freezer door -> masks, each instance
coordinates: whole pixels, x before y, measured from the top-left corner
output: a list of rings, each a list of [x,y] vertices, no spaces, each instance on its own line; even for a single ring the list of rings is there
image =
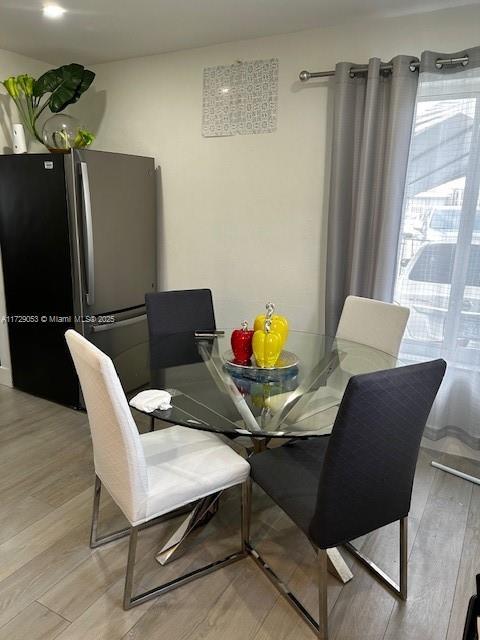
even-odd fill
[[[97,315],[143,306],[145,293],[156,289],[156,193],[154,160],[150,158],[95,151],[75,151],[72,155],[73,166],[72,171],[76,185],[76,195],[77,219],[80,225],[79,233],[81,242],[80,260],[83,280],[84,313]]]

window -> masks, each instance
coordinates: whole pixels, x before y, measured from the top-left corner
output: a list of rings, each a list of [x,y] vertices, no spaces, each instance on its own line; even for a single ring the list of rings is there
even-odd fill
[[[410,316],[402,352],[407,357],[441,356],[458,365],[480,369],[480,73],[460,74],[421,74],[407,174],[403,219],[399,243],[395,297],[395,301],[410,308]]]

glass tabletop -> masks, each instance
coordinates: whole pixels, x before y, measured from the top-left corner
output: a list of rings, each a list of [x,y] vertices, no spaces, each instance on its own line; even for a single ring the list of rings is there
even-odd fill
[[[352,375],[397,367],[403,365],[397,358],[366,345],[315,333],[291,331],[276,368],[262,369],[251,366],[243,367],[234,364],[230,346],[231,329],[227,328],[216,335],[197,337],[192,332],[175,334],[154,339],[144,346],[144,357],[148,359],[149,383],[142,388],[167,389],[172,395],[172,408],[164,411],[157,410],[149,414],[163,421],[234,436],[244,435],[252,437],[304,437],[330,435],[340,401],[349,379]],[[128,354],[122,354],[114,360],[126,359]]]

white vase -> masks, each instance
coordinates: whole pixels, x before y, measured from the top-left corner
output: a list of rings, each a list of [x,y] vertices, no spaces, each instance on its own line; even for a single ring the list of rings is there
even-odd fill
[[[14,123],[12,127],[12,131],[13,149],[14,154],[23,154],[27,152],[27,148],[25,134],[23,125],[19,123]]]

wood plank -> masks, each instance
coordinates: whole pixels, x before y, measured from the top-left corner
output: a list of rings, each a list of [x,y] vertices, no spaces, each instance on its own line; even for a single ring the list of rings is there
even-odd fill
[[[17,534],[27,527],[48,514],[53,511],[53,507],[42,501],[31,496],[26,496],[19,499],[2,500],[0,511],[0,544]]]
[[[120,640],[146,612],[155,602],[150,601],[126,611],[122,608],[124,580],[119,580],[100,597],[57,638],[61,640]]]
[[[151,640],[185,640],[193,634],[194,639],[202,636],[196,635],[201,623],[205,621],[209,611],[215,611],[217,601],[222,593],[228,588],[245,569],[245,559],[168,593],[155,601],[153,605],[123,637],[122,640],[143,640],[147,638]],[[176,562],[166,566],[171,568]],[[208,561],[204,556],[203,563]]]
[[[37,600],[69,621],[74,621],[114,584],[125,575],[128,546],[128,538],[126,538],[97,549],[67,575],[41,596]]]
[[[39,483],[31,492],[31,496],[53,507],[58,507],[66,503],[71,497],[88,489],[92,486],[92,480],[95,474],[90,445],[82,450],[82,454],[74,457],[66,464],[64,463],[63,468],[58,467],[49,479],[49,481]]]
[[[50,547],[36,556],[0,583],[0,625],[4,624],[32,602],[38,599],[54,585],[68,575],[71,571],[94,553],[90,549],[88,545],[90,524],[90,517],[85,518],[80,510],[77,525],[60,539],[56,539]],[[102,512],[108,525],[115,529],[123,523],[122,518],[117,509],[110,501],[106,500],[102,502]],[[81,592],[77,591],[74,595],[81,596]]]
[[[247,559],[236,564],[232,569],[235,576],[222,592],[220,596],[209,609],[205,617],[187,637],[192,640],[201,638],[211,640],[222,640],[226,637],[230,640],[247,640],[255,636],[262,624],[269,610],[277,600],[277,594],[269,582],[259,571],[251,559]]]
[[[0,625],[5,624],[27,607],[90,555],[90,550],[87,543],[88,537],[88,523],[71,531],[46,550],[25,564],[0,583]]]
[[[48,456],[43,464],[33,468],[22,464],[14,475],[15,481],[0,483],[2,498],[6,501],[17,499],[21,499],[34,493],[41,500],[43,490],[48,493],[44,496],[48,499],[49,488],[53,485],[62,485],[70,467],[83,463],[86,469],[91,469],[93,464],[91,442],[73,444],[59,455]],[[67,500],[72,498],[75,494],[73,490],[70,495],[66,494]],[[93,472],[90,479],[93,484]],[[51,506],[61,506],[59,503]]]
[[[91,443],[84,433],[80,439],[77,435],[72,435],[68,433],[60,434],[53,433],[50,438],[41,444],[33,446],[26,451],[22,447],[13,459],[2,465],[2,474],[0,478],[0,490],[4,496],[12,493],[18,495],[25,483],[29,484],[35,472],[46,483],[50,481],[48,474],[49,465],[54,464],[57,468],[63,466],[66,471],[68,461],[75,457],[89,454],[91,457]],[[31,481],[27,493],[31,492]]]
[[[81,520],[88,522],[91,510],[92,494],[91,490],[86,490],[65,504],[45,516],[0,545],[0,580],[3,580],[16,571],[33,558],[47,549],[76,527]]]
[[[15,617],[6,625],[0,629],[0,640],[53,640],[65,629],[69,626],[68,622],[59,616],[37,602],[33,602],[20,614]]]
[[[468,603],[470,598],[476,591],[476,574],[480,573],[480,486],[472,485],[472,495],[466,528],[460,564],[448,629],[447,640],[456,640],[462,637]],[[478,463],[476,470],[469,464],[460,463],[455,466],[466,473],[478,472]]]
[[[385,635],[385,640],[396,640],[400,637],[404,640],[444,640],[446,636],[457,576],[459,569],[473,485],[436,469],[434,482],[429,500],[424,512],[409,561],[409,597],[406,603],[396,602]]]

